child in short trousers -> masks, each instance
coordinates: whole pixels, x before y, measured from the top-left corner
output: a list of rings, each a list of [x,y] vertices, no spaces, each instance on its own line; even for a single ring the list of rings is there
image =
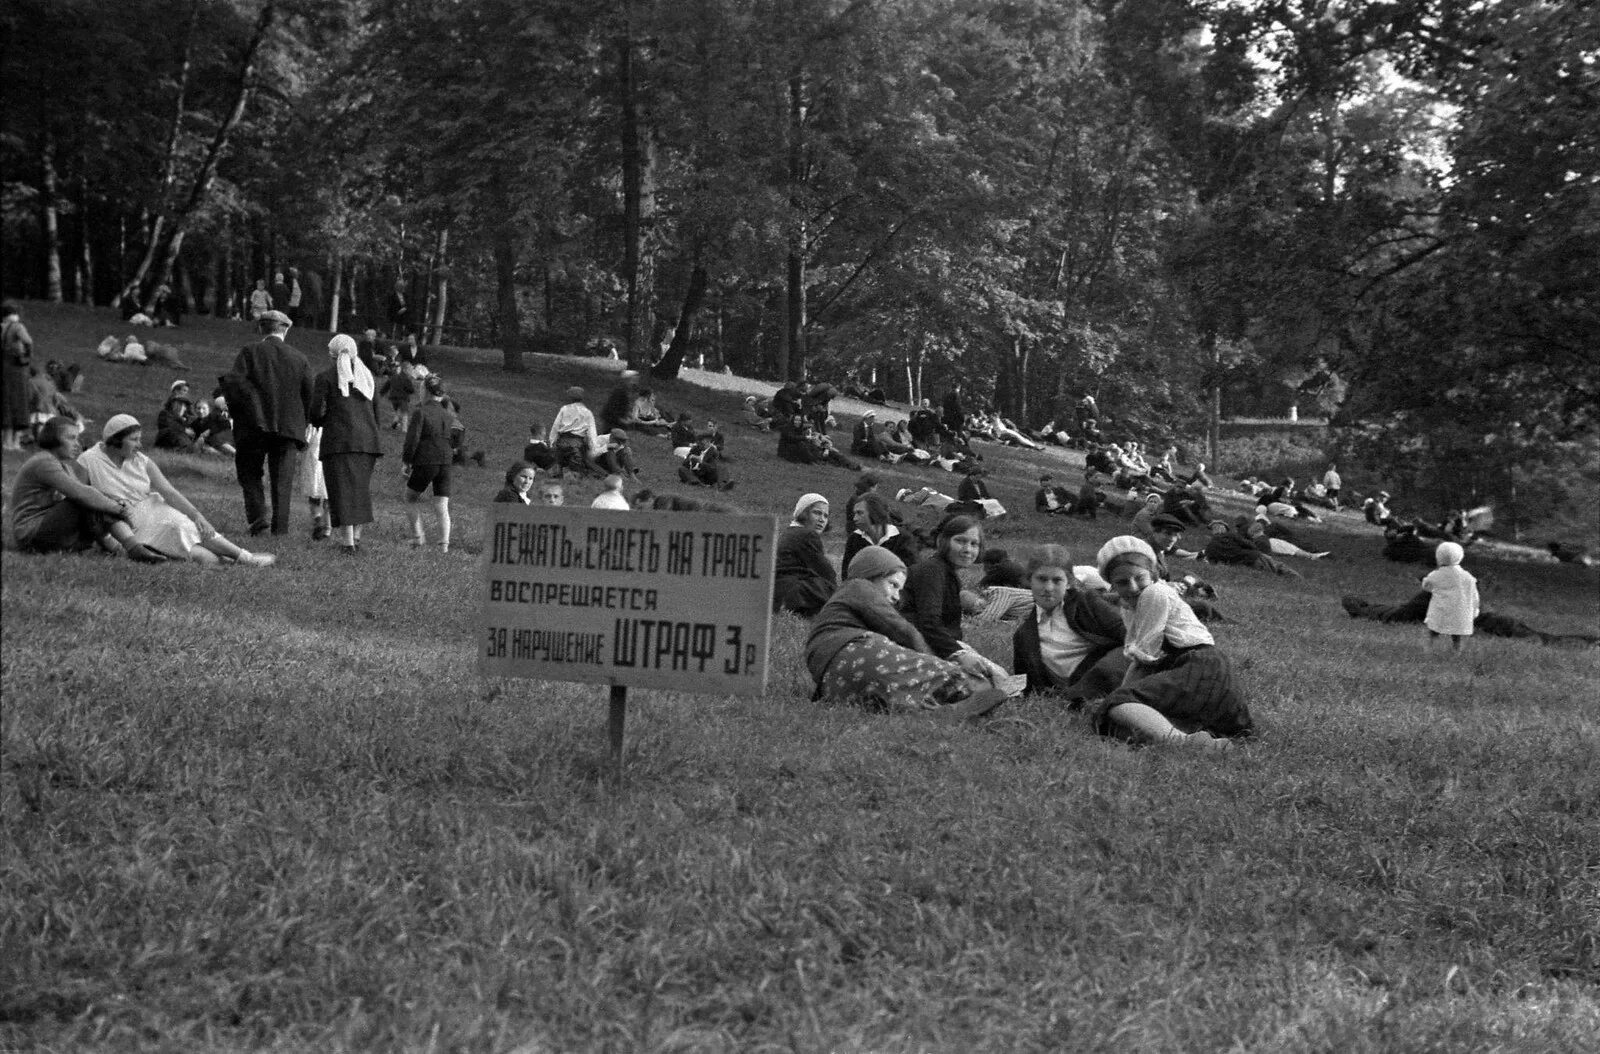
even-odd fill
[[[420,502],[425,492],[432,487],[440,533],[439,546],[441,552],[448,552],[452,525],[449,504],[453,450],[451,435],[456,422],[443,404],[445,394],[444,383],[434,375],[425,379],[426,402],[412,417],[407,430],[403,453],[403,461],[407,471],[406,501],[412,505],[413,549],[427,545]]]

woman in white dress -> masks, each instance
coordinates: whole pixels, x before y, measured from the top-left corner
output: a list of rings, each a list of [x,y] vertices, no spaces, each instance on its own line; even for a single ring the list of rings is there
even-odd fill
[[[133,415],[117,414],[108,420],[103,429],[103,441],[80,454],[77,462],[88,472],[91,484],[102,493],[129,506],[127,521],[134,531],[134,541],[173,559],[186,559],[205,565],[216,565],[221,559],[257,567],[273,564],[275,556],[245,551],[218,533],[203,516],[168,480],[158,465],[141,451],[142,427]]]

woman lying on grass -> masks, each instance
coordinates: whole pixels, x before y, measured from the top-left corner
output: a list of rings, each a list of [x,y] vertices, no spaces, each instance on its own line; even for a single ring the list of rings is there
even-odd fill
[[[141,451],[142,425],[130,414],[117,414],[105,423],[102,442],[82,453],[77,462],[87,471],[92,484],[100,493],[129,505],[127,520],[132,528],[134,541],[170,559],[190,560],[203,565],[215,565],[224,560],[252,566],[268,566],[276,560],[272,555],[247,552],[219,534],[190,502],[168,482],[159,466]]]
[[[815,616],[805,652],[807,667],[818,685],[813,698],[856,703],[878,709],[929,714],[951,721],[987,713],[1005,700],[1006,692],[967,675],[957,663],[935,657],[922,635],[895,608],[906,580],[906,567],[897,555],[874,545],[856,552],[847,579]]]
[[[1107,542],[1097,557],[1098,568],[1119,599],[1125,630],[1124,652],[1130,664],[1120,687],[1088,707],[1099,731],[1124,734],[1141,741],[1208,748],[1228,748],[1231,739],[1249,736],[1254,729],[1244,695],[1236,683],[1227,657],[1214,647],[1214,639],[1171,585],[1158,581],[1154,554],[1143,540],[1121,535]]]
[[[39,450],[20,469],[14,484],[11,506],[12,532],[18,548],[27,552],[81,552],[98,544],[111,553],[126,553],[130,558],[146,562],[161,562],[163,558],[134,539],[134,531],[127,521],[132,509],[128,502],[107,497],[88,483],[88,474],[75,460],[81,452],[80,438],[82,426],[71,418],[56,416],[41,425],[36,440]]]

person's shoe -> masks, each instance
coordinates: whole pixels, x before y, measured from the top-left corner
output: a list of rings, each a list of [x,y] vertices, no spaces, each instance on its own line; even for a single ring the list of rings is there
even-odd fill
[[[314,541],[319,541],[327,539],[331,534],[331,529],[325,525],[318,524],[313,527],[310,538]]]
[[[410,540],[410,548],[414,550],[420,550],[426,546],[426,540],[422,538],[414,538]]]
[[[270,527],[270,522],[266,521],[256,521],[249,524],[248,532],[250,536],[259,536],[269,531]]]
[[[1004,703],[1009,695],[1001,688],[987,688],[976,692],[966,698],[939,708],[931,712],[935,718],[945,723],[958,723],[988,714]]]
[[[1308,554],[1310,559],[1322,559],[1327,557],[1331,554],[1329,551]]]
[[[168,558],[163,554],[141,543],[132,543],[125,547],[125,552],[128,558],[141,563],[157,564],[167,562]]]
[[[1191,748],[1215,751],[1232,750],[1234,745],[1231,739],[1217,737],[1205,730],[1200,730],[1186,735],[1184,745]]]
[[[340,548],[341,553],[346,556],[356,556],[360,555],[360,548],[356,545],[341,545]]]
[[[486,459],[486,452],[483,450],[478,450],[471,455],[471,460],[480,467],[485,467]]]
[[[237,561],[241,565],[256,567],[265,567],[272,566],[276,561],[276,555],[268,553],[256,553],[248,551],[241,551]]]
[[[736,486],[736,481],[723,481],[717,485],[717,490],[722,491],[728,491],[732,489]]]
[[[438,545],[439,551],[443,554],[447,554],[449,551],[449,543],[441,541]]]

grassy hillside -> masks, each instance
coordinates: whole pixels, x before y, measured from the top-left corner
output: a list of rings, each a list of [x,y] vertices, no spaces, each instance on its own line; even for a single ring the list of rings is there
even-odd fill
[[[1224,757],[1129,749],[1091,736],[1077,717],[1041,700],[1010,705],[981,727],[953,729],[810,703],[800,622],[777,619],[770,695],[750,700],[635,691],[622,789],[605,781],[605,692],[586,686],[477,679],[472,634],[482,513],[534,416],[547,423],[569,382],[603,398],[614,363],[536,359],[525,376],[501,374],[489,353],[436,355],[491,466],[459,475],[454,552],[407,549],[396,456],[379,463],[378,518],[357,561],[308,539],[303,507],[271,570],[150,567],[102,558],[4,557],[0,791],[0,1048],[52,1050],[869,1051],[1591,1051],[1600,1027],[1600,654],[1478,637],[1463,661],[1423,654],[1421,629],[1349,621],[1337,596],[1408,597],[1420,570],[1383,563],[1372,529],[1345,515],[1310,533],[1335,555],[1294,582],[1210,568],[1233,623],[1217,630],[1250,692],[1261,741]],[[1469,556],[1487,605],[1551,630],[1600,632],[1600,577],[1569,566],[1485,562]],[[1020,515],[995,527],[993,545],[1059,540],[1087,559],[1119,523],[1045,520],[1030,515],[1035,468],[1072,460],[985,447],[995,493]],[[848,495],[853,474],[775,461],[770,438],[735,429],[736,504],[785,517],[800,492]],[[151,427],[173,370],[94,364],[79,404],[96,420],[132,409]],[[228,463],[171,455],[163,465],[222,532],[243,536],[242,504]],[[40,354],[91,362],[94,341],[120,328],[110,313],[27,305]],[[192,380],[207,388],[249,330],[203,318],[175,335]],[[730,421],[739,396],[680,383],[658,391],[663,406]],[[664,440],[639,440],[651,483],[674,478]],[[943,473],[885,467],[888,486],[955,483]],[[990,656],[1009,661],[1008,634],[984,628],[970,634]],[[290,336],[319,362],[326,333]],[[7,486],[22,459],[4,456]]]

